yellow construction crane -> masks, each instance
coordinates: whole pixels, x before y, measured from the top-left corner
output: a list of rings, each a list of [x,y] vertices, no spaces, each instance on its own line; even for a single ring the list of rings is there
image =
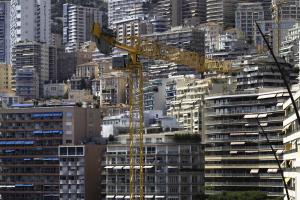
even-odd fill
[[[130,175],[129,179],[130,183],[130,200],[134,200],[137,196],[140,200],[144,200],[144,174],[143,169],[144,165],[143,144],[143,130],[144,132],[143,120],[143,68],[139,60],[139,56],[149,59],[158,60],[163,60],[184,65],[202,73],[211,71],[221,73],[229,73],[231,64],[229,61],[220,61],[205,59],[205,56],[198,54],[199,53],[189,51],[166,45],[160,44],[154,41],[144,39],[135,36],[129,38],[132,42],[133,46],[128,46],[117,41],[115,36],[102,30],[100,24],[94,23],[91,33],[95,38],[97,43],[101,45],[104,42],[113,47],[116,47],[128,52],[128,57],[129,59],[128,64],[124,70],[129,72],[129,128],[130,150],[130,156],[129,160],[130,164]],[[135,182],[134,171],[135,166],[134,159],[134,137],[133,114],[133,108],[135,96],[134,91],[134,80],[135,76],[138,80],[138,92],[137,96],[139,105],[139,126],[138,130],[139,144],[139,194],[135,196],[135,190],[134,186]],[[101,53],[101,47],[97,46],[100,51]]]

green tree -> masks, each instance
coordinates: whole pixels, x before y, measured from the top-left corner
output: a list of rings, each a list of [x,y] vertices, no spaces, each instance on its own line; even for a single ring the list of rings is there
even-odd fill
[[[273,200],[271,199],[275,200],[275,198],[266,197],[268,196],[266,194],[262,192],[252,191],[248,191],[246,192],[224,192],[220,194],[214,195],[208,197],[207,200]]]

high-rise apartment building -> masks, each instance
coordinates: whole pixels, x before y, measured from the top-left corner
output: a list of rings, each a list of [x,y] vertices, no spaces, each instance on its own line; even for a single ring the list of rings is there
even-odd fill
[[[300,195],[300,175],[299,171],[300,167],[299,156],[299,146],[298,142],[300,138],[299,125],[298,121],[296,117],[295,110],[290,99],[285,101],[283,105],[283,109],[285,110],[285,117],[283,123],[283,141],[284,145],[283,158],[282,166],[284,170],[284,176],[288,187],[288,191],[291,200],[295,200],[299,199]],[[298,89],[298,92],[294,94],[294,98],[296,102],[297,108],[299,110],[299,101],[300,93]],[[285,195],[285,200],[288,198]]]
[[[72,145],[64,146],[66,145],[59,146],[58,154],[60,167],[59,174],[60,185],[59,186],[60,190],[59,192],[60,200],[76,199],[77,200],[90,200],[101,199],[101,192],[106,190],[105,188],[101,188],[101,173],[102,165],[101,167],[102,158],[104,151],[104,146],[92,144],[87,144],[83,145]]]
[[[108,3],[108,24],[110,28],[115,28],[114,23],[115,23],[122,20],[132,19],[141,18],[145,17],[146,11],[146,9],[143,4],[149,0],[109,0]]]
[[[197,52],[203,55],[204,55],[205,51],[205,47],[204,45],[205,41],[204,32],[201,30],[197,28],[187,27],[175,27],[170,30],[162,33],[156,33],[150,34],[143,36],[147,39],[153,40],[164,44],[173,46],[178,48],[182,48],[191,51]]]
[[[81,65],[79,64],[87,63],[92,61],[92,55],[90,52],[86,52],[79,50],[77,50],[73,52],[65,52],[63,48],[57,48],[57,78],[58,82],[61,82],[66,81],[72,77],[76,72],[76,66]]]
[[[180,65],[173,63],[168,63],[165,61],[157,60],[152,62],[144,64],[144,65],[147,70],[147,76],[149,79],[166,78],[171,78],[172,76],[177,77],[175,76],[186,75],[193,75],[196,73],[195,70],[194,70],[190,68],[182,66],[184,65]]]
[[[215,22],[221,24],[224,28],[233,27],[234,27],[235,21],[235,13],[237,6],[238,3],[254,3],[258,1],[255,0],[242,1],[236,0],[206,0],[206,12],[207,22]],[[265,15],[265,19],[267,20],[271,20],[271,9],[272,5],[271,0],[263,0],[258,2],[260,2],[262,4]]]
[[[59,52],[59,47],[54,46],[50,45],[52,46],[49,46],[49,81],[52,82],[57,82],[58,78],[58,71],[57,67],[59,66],[57,66],[58,62],[57,59],[58,55],[57,55]]]
[[[11,0],[11,21],[10,19],[11,25],[10,31],[11,37],[11,48],[13,48],[16,43],[26,40],[39,42],[44,43],[51,44],[51,2],[47,0]]]
[[[271,144],[277,153],[282,152],[283,148],[282,136],[282,123],[284,116],[284,111],[282,107],[283,102],[288,98],[288,93],[284,90],[271,90],[259,90],[240,92],[236,92],[232,94],[212,95],[206,97],[205,128],[205,183],[206,194],[213,194],[224,191],[247,191],[251,190],[264,192],[269,196],[282,196],[283,192],[283,182],[277,164],[270,147]],[[258,123],[263,126],[263,130],[268,136],[270,143],[269,144]],[[280,162],[283,158],[278,154]]]
[[[223,91],[224,87],[224,84],[226,84],[226,79],[215,79],[209,78],[205,79],[201,79],[191,76],[187,76],[185,77],[178,77],[168,81],[167,84],[166,96],[167,96],[168,103],[167,108],[168,106],[167,115],[170,116],[175,117],[181,126],[190,131],[191,133],[202,134],[203,115],[204,103],[204,97],[212,91],[217,93]],[[170,84],[174,82],[173,89],[174,91],[173,98],[171,98]]]
[[[263,8],[262,3],[258,2],[254,3],[238,3],[237,6],[235,13],[235,28],[236,28],[243,32],[244,35],[243,35],[246,40],[250,43],[252,43],[255,29],[255,22],[258,21],[264,20],[264,12]]]
[[[161,110],[165,115],[166,109],[166,100],[165,95],[166,85],[167,79],[152,79],[154,80],[150,80],[144,83],[144,108],[145,111],[150,110]]]
[[[206,0],[206,12],[207,22],[213,22],[221,24],[221,25],[226,28],[235,26],[234,25],[234,14],[236,6],[236,0]]]
[[[33,66],[24,66],[24,67],[14,70],[14,78],[13,89],[17,95],[25,99],[25,100],[32,99],[38,99],[40,92],[39,94],[40,89],[39,78],[37,71]]]
[[[79,48],[83,43],[92,39],[91,30],[93,23],[96,22],[100,23],[102,25],[106,25],[105,17],[104,12],[99,10],[98,8],[88,7],[81,6],[67,3],[63,5],[63,43],[66,47],[66,51],[73,51]]]
[[[15,44],[13,48],[12,55],[13,74],[15,75],[15,85],[13,86],[17,93],[17,95],[22,93],[26,99],[26,94],[22,90],[26,90],[25,85],[19,83],[20,80],[16,71],[23,68],[28,67],[32,67],[34,70],[37,76],[38,89],[37,91],[38,97],[43,95],[43,84],[49,80],[49,47],[48,45],[32,41],[22,41]]]
[[[10,62],[10,55],[11,51],[10,44],[10,1],[1,1],[0,4],[0,62],[3,63],[9,64]]]
[[[205,52],[206,54],[214,52],[218,50],[218,40],[219,36],[223,33],[223,27],[219,24],[213,22],[209,23],[205,23],[199,26],[202,28],[199,28],[205,32]]]
[[[139,18],[136,18],[132,19],[127,19],[123,20],[113,23],[116,31],[116,35],[117,39],[119,42],[130,46],[135,45],[131,43],[133,43],[133,40],[129,37],[139,36],[147,33],[147,24],[145,20]]]
[[[282,20],[291,20],[289,19],[299,20],[300,18],[300,5],[298,0],[285,0],[287,1],[272,0],[272,3],[274,7],[278,1],[280,5],[281,5],[279,9],[279,16],[281,19]],[[273,19],[275,16],[276,12],[273,13]]]
[[[206,21],[206,1],[204,0],[172,0],[171,3],[171,13],[172,19],[171,17],[172,22],[172,26],[189,25],[198,25],[201,23],[205,23]]]
[[[203,164],[202,160],[203,153],[201,149],[200,137],[191,137],[189,132],[185,131],[167,131],[169,130],[161,131],[163,128],[159,127],[145,129],[144,140],[144,146],[145,150],[144,155],[144,199],[185,199],[189,200],[196,199],[200,199],[201,192],[203,191]],[[130,194],[129,187],[129,173],[130,169],[129,158],[129,135],[122,134],[115,137],[115,143],[107,144],[105,170],[106,199],[116,198],[117,199],[128,199]],[[134,186],[135,197],[139,197],[139,171],[140,167],[138,163],[134,160],[134,169],[137,175]],[[138,155],[134,159],[139,160]]]
[[[299,67],[299,54],[300,28],[300,23],[296,23],[291,29],[289,29],[285,39],[283,41],[281,45],[280,52],[280,56],[284,57],[285,60],[289,63],[295,66]]]
[[[1,198],[7,200],[59,200],[59,177],[60,173],[58,151],[59,145],[74,145],[79,144],[84,140],[99,135],[100,131],[100,113],[99,109],[83,108],[70,105],[66,106],[44,106],[42,107],[25,104],[9,108],[0,110],[1,133],[0,137],[1,155],[1,169],[0,173],[1,179],[1,185],[0,190]]]
[[[272,57],[268,56],[251,56],[249,57],[243,57],[239,66],[242,66],[242,70],[237,76],[237,89],[242,90],[252,88],[268,88],[285,87],[284,83],[282,79],[282,76],[277,67]],[[283,58],[278,58],[278,61],[284,70],[285,74],[287,80],[290,85],[299,83],[297,79],[299,73],[299,69],[286,62]]]

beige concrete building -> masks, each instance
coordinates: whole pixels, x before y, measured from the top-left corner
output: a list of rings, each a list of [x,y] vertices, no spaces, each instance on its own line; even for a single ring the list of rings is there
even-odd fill
[[[99,136],[101,119],[99,109],[85,108],[70,105],[66,106],[60,105],[40,107],[26,104],[0,110],[0,129],[1,165],[2,165],[0,173],[1,179],[1,185],[0,192],[2,199],[11,200],[29,200],[38,199],[59,200],[59,174],[60,170],[58,152],[59,145],[77,145],[90,138]]]
[[[44,96],[45,98],[54,97],[63,97],[67,94],[70,89],[70,86],[68,84],[62,83],[51,83],[49,84],[45,84],[43,90],[44,88]]]
[[[95,62],[90,62],[86,63],[79,65],[76,66],[76,72],[75,76],[79,78],[99,78],[99,64]]]
[[[12,90],[12,66],[8,64],[0,64],[0,92],[8,92]]]
[[[91,95],[91,91],[89,90],[70,90],[68,94],[68,99],[73,101],[76,102],[92,102],[93,100],[93,95]]]

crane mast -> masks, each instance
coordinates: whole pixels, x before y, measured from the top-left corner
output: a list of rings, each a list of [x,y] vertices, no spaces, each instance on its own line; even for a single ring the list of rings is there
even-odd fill
[[[138,56],[142,56],[149,59],[158,60],[163,60],[176,63],[177,64],[185,65],[201,73],[210,71],[222,73],[226,73],[230,72],[230,61],[218,61],[207,59],[203,55],[193,52],[166,45],[160,44],[154,41],[149,40],[134,36],[129,38],[135,46],[129,46],[121,43],[116,40],[115,36],[108,34],[103,31],[98,23],[94,23],[91,33],[96,40],[96,44],[103,41],[112,46],[128,52],[129,62],[125,69],[122,70],[129,72],[129,144],[129,151],[130,175],[129,179],[130,183],[130,200],[134,200],[137,196],[140,200],[144,200],[144,144],[143,140],[144,128],[144,120],[143,111],[144,107],[143,102],[143,67],[140,62]],[[135,146],[135,139],[134,141],[135,130],[133,122],[134,102],[135,97],[134,90],[135,90],[134,83],[135,77],[138,81],[137,91],[139,114],[138,136],[139,144],[139,161],[138,166],[136,166],[134,148]],[[135,168],[139,168],[139,195],[135,196]],[[101,48],[97,46],[100,52]]]

